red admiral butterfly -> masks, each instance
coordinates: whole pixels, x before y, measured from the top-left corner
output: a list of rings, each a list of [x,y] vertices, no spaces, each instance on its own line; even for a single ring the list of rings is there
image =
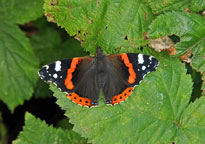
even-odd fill
[[[83,57],[68,59],[60,60],[55,62],[48,65],[43,66],[39,72],[39,75],[43,81],[48,82],[54,83],[61,91],[66,93],[68,98],[75,103],[80,105],[89,107],[98,105],[100,90],[102,90],[106,104],[114,105],[119,103],[125,100],[130,96],[133,91],[134,87],[139,84],[146,74],[150,72],[155,71],[158,65],[158,60],[152,56],[135,53],[126,53],[114,55],[104,55],[102,50],[98,48],[95,57]]]

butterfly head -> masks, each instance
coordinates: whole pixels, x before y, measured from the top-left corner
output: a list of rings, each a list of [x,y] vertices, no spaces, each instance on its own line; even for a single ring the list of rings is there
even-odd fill
[[[96,52],[96,56],[97,58],[101,58],[105,56],[101,48],[102,47],[98,47]]]

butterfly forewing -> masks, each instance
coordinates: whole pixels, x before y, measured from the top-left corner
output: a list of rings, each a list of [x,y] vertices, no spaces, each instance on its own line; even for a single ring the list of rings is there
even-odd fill
[[[68,93],[72,91],[68,89],[67,89],[65,84],[65,80],[67,75],[67,69],[71,68],[70,67],[70,65],[72,61],[72,59],[63,59],[65,60],[60,60],[50,64],[44,66],[40,69],[39,74],[40,78],[44,81],[46,82],[50,82],[54,84],[63,92],[67,92]]]

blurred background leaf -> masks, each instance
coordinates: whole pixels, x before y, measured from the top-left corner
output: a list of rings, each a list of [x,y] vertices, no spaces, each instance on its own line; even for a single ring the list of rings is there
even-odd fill
[[[27,38],[24,37],[24,33],[20,30],[16,24],[22,24],[29,21],[33,20],[43,15],[43,11],[42,6],[43,2],[42,0],[36,1],[27,1],[23,0],[15,1],[11,0],[7,1],[5,0],[1,0],[0,3],[0,39],[0,81],[1,85],[0,86],[0,97],[8,106],[12,112],[17,105],[23,104],[24,100],[30,99],[34,90],[33,89],[36,84],[38,77],[36,73],[38,70],[38,61],[31,48],[31,46]]]
[[[42,16],[43,16],[43,10],[42,6],[43,4],[43,0],[34,0],[36,1],[30,0],[1,0],[0,3],[0,14],[1,12],[0,19],[2,21],[6,21],[11,23],[22,24],[23,24],[30,21],[34,20],[39,17]]]
[[[36,84],[38,77],[37,73],[39,64],[37,59],[32,50],[28,39],[25,37],[23,32],[15,25],[7,23],[4,23],[0,22],[0,32],[1,30],[0,37],[1,37],[0,42],[0,82],[1,83],[0,88],[0,97],[3,102],[7,104],[10,110],[13,111],[15,107],[21,104],[23,104],[24,100],[26,100],[30,99],[34,91],[34,89],[33,89]]]

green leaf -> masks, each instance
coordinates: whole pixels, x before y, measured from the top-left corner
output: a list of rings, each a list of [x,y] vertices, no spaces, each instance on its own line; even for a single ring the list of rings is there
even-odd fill
[[[193,12],[197,12],[201,11],[205,9],[205,1],[203,0],[192,0],[191,3],[191,9]]]
[[[43,15],[43,7],[42,9],[43,4],[43,0],[1,0],[0,3],[0,14],[1,12],[0,19],[2,21],[6,21],[12,23],[24,24],[24,23],[35,19]]]
[[[190,104],[183,113],[182,116],[180,123],[181,123],[181,128],[176,134],[180,136],[178,137],[173,138],[175,139],[176,143],[194,143],[192,144],[199,143],[204,143],[205,141],[205,136],[204,138],[205,132],[205,110],[204,112],[205,106],[205,97],[201,97],[201,98],[196,100],[195,102]]]
[[[152,11],[157,14],[164,13],[170,11],[176,10],[179,11],[183,11],[187,8],[189,8],[190,0],[153,0],[155,1],[151,0],[146,0],[151,8],[152,8]]]
[[[62,109],[66,110],[66,116],[70,117],[70,122],[74,124],[73,130],[88,138],[88,142],[94,143],[170,143],[174,138],[178,137],[177,132],[183,129],[180,122],[182,113],[186,110],[192,93],[192,84],[190,75],[186,75],[186,70],[184,65],[176,58],[171,58],[167,55],[161,53],[161,54],[155,57],[159,58],[160,64],[156,72],[151,73],[146,76],[139,86],[136,87],[132,95],[124,102],[115,106],[106,106],[101,99],[100,104],[97,108],[91,108],[81,107],[71,102],[68,98],[53,85],[51,85],[51,88],[54,92],[54,96],[58,99],[57,103]]]
[[[57,125],[57,127],[59,127],[65,130],[69,130],[67,131],[69,132],[71,137],[74,137],[71,139],[75,140],[73,139],[82,139],[82,142],[85,143],[86,143],[87,140],[84,139],[84,141],[79,134],[73,131],[72,132],[73,124],[69,123],[69,119],[65,118],[61,120],[60,120]]]
[[[47,27],[40,29],[40,31],[38,34],[34,35],[31,36],[30,41],[33,49],[35,53],[38,57],[40,60],[41,65],[44,65],[52,62],[58,60],[58,59],[61,55],[60,56],[59,51],[61,51],[60,46],[62,42],[60,34],[56,29],[52,28],[51,28],[47,26]]]
[[[73,0],[69,1],[65,0],[57,1],[49,0],[45,0],[44,8],[45,10],[45,14],[49,21],[55,22],[63,28],[72,36],[76,35],[76,38],[78,38],[86,49],[88,51],[93,54],[96,50],[96,47],[99,46],[103,47],[106,52],[110,52],[120,47],[139,47],[147,43],[144,39],[144,35],[148,30],[148,26],[154,18],[154,16],[148,6],[143,1],[139,0],[131,0],[127,1],[117,0],[113,1],[109,0],[105,1],[94,0],[90,1],[78,0],[79,1]]]
[[[12,143],[17,144],[71,144],[69,143],[76,144],[82,144],[86,142],[85,139],[82,138],[77,134],[70,130],[63,130],[59,128],[57,129],[52,126],[48,126],[45,122],[35,118],[34,116],[29,113],[26,113],[25,121],[25,125],[23,129],[23,130],[18,137],[19,138]]]
[[[201,42],[195,45],[193,52],[195,54],[192,59],[192,67],[198,71],[201,71],[199,72],[204,73],[205,71],[205,57],[204,59],[205,53],[205,37]]]
[[[83,50],[79,42],[79,41],[76,40],[72,38],[68,38],[61,46],[61,49],[63,50],[60,51],[61,59],[66,58],[81,57],[89,55],[84,51]]]
[[[8,23],[4,23],[0,22],[0,84],[1,82],[0,89],[0,99],[8,105],[9,109],[13,111],[16,106],[22,104],[23,104],[24,100],[28,100],[32,96],[33,90],[38,78],[37,71],[38,73],[38,61],[34,54],[32,50],[29,42],[27,38],[24,37],[24,33],[15,25],[12,25]]]
[[[203,73],[202,76],[202,81],[203,79],[202,85],[202,89],[201,87],[202,92],[202,96],[205,96],[205,73]]]
[[[174,34],[180,37],[180,42],[179,42],[174,46],[176,49],[177,56],[182,55],[183,55],[189,51],[191,51],[194,55],[192,59],[193,68],[194,68],[199,71],[204,71],[205,69],[205,59],[203,58],[205,51],[205,19],[199,15],[195,14],[192,14],[184,12],[171,12],[163,15],[158,16],[154,21],[150,27],[150,32],[149,30],[148,36],[151,38],[158,38],[167,35],[172,35]]]
[[[57,127],[63,128],[61,129],[66,129],[71,130],[73,128],[73,124],[69,123],[69,119],[65,118],[63,119],[59,121],[58,120]]]

